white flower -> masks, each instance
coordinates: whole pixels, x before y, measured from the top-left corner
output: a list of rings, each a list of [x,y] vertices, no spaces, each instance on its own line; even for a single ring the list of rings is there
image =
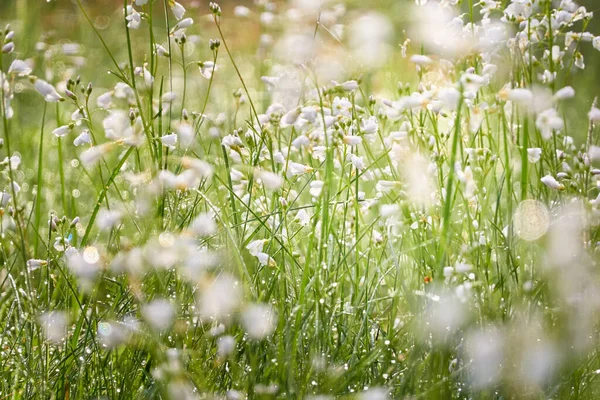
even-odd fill
[[[232,354],[235,349],[236,344],[235,337],[228,335],[222,336],[217,339],[217,354],[219,358],[223,359],[227,357]]]
[[[112,97],[113,93],[109,91],[97,97],[96,102],[97,106],[101,108],[109,108],[110,105],[112,101]]]
[[[266,266],[275,267],[276,265],[275,260],[267,254],[262,252],[260,252],[256,254],[256,256],[261,266]]]
[[[192,18],[186,18],[182,20],[175,26],[174,30],[175,29],[184,29],[192,25],[193,25],[194,22]]]
[[[204,62],[200,62],[199,64],[200,72],[203,77],[209,80],[212,76],[213,72],[217,70],[217,66],[215,65],[213,61],[206,61]]]
[[[73,144],[78,147],[79,146],[86,144],[90,144],[92,143],[92,139],[89,130],[84,130],[74,139]]]
[[[360,145],[358,144],[362,143],[362,137],[353,135],[345,135],[343,138],[343,142],[348,145],[353,146]]]
[[[13,74],[21,77],[29,75],[32,71],[32,68],[24,61],[17,59],[16,59],[10,64],[8,71],[8,75]]]
[[[211,282],[203,287],[198,291],[197,300],[197,310],[199,315],[202,320],[209,320],[213,319],[219,321],[228,320],[233,312],[237,309],[242,299],[242,294],[237,281],[231,276],[226,273],[221,274]]]
[[[71,131],[72,127],[71,125],[66,125],[58,127],[52,131],[53,134],[58,137],[63,137],[65,136]]]
[[[300,209],[296,215],[295,220],[302,226],[306,226],[309,224],[310,220],[310,216],[304,209]]]
[[[552,175],[547,175],[541,178],[541,182],[543,183],[550,188],[556,190],[562,190],[564,189],[564,185],[563,185],[556,180]]]
[[[592,44],[595,49],[599,51],[600,51],[600,36],[599,36],[592,38]]]
[[[596,108],[597,107],[592,107],[592,108],[588,114],[588,117],[590,121],[595,122],[600,122],[600,109]]]
[[[29,271],[33,271],[38,269],[43,266],[47,266],[47,262],[46,260],[36,259],[29,259],[26,263],[28,270]]]
[[[238,17],[247,17],[251,14],[251,10],[247,7],[243,6],[236,6],[234,9],[234,15]]]
[[[266,304],[252,304],[247,306],[242,313],[242,325],[250,338],[256,340],[261,340],[272,334],[275,329],[276,316],[275,312],[271,306]]]
[[[558,113],[553,107],[538,114],[536,121],[536,126],[540,131],[544,139],[548,139],[552,137],[553,131],[562,129],[564,127],[564,123],[563,119],[559,117]]]
[[[257,240],[254,240],[249,243],[246,247],[246,248],[249,252],[251,255],[255,256],[260,253],[261,253],[265,243],[265,239],[261,239]]]
[[[155,50],[157,55],[160,56],[169,57],[170,55],[169,51],[166,48],[159,44],[155,44]]]
[[[43,96],[47,102],[59,102],[63,99],[52,85],[45,81],[37,78],[34,84],[34,88]]]
[[[88,149],[81,154],[79,158],[84,167],[88,168],[94,166],[103,156],[103,155],[107,153],[109,149],[109,145],[101,145],[99,146],[95,146]]]
[[[358,82],[355,80],[349,80],[351,81],[347,81],[339,85],[341,88],[343,90],[348,92],[356,90],[359,88]]]
[[[325,183],[321,180],[315,180],[310,182],[310,187],[309,192],[311,196],[315,197],[319,197],[322,191],[324,184]]]
[[[161,141],[163,144],[165,146],[172,150],[174,149],[177,143],[178,135],[174,133],[170,133],[172,134],[165,135],[161,137]]]
[[[173,4],[171,7],[171,9],[174,15],[177,20],[181,20],[183,17],[186,11],[186,10],[181,4],[177,2],[173,2]]]
[[[61,311],[54,311],[50,312],[45,312],[38,317],[39,324],[40,324],[47,340],[55,344],[61,343],[66,336],[67,332],[67,325],[68,319],[66,313]]]
[[[291,177],[298,175],[304,174],[304,173],[312,171],[312,168],[296,162],[289,162],[286,176]]]
[[[214,173],[212,165],[204,161],[194,158],[186,156],[182,158],[182,167],[191,169],[201,178],[206,179],[210,179]]]
[[[142,69],[142,74],[146,88],[149,89],[151,88],[154,80],[154,78],[150,72],[146,67],[146,65],[145,63]]]
[[[98,212],[96,222],[100,230],[108,230],[112,228],[120,223],[122,217],[122,213],[120,211],[114,210],[103,209]]]
[[[554,98],[557,100],[561,100],[573,98],[575,95],[575,91],[570,85],[559,90],[554,94]]]
[[[201,213],[193,221],[190,226],[191,231],[197,235],[204,237],[210,236],[216,233],[217,229],[217,226],[214,219],[214,215],[211,213]]]
[[[222,139],[221,144],[226,147],[232,148],[234,149],[239,147],[243,147],[243,143],[239,136],[235,135],[229,134]]]
[[[121,110],[114,110],[116,111],[111,111],[109,115],[104,118],[102,123],[105,131],[106,138],[114,140],[123,139],[131,134],[131,125],[129,117],[125,111]]]
[[[354,154],[350,154],[349,157],[352,164],[357,170],[362,171],[365,167],[363,158]]]
[[[528,161],[531,163],[537,163],[540,159],[542,153],[542,149],[540,148],[529,148],[527,149],[528,157]]]
[[[520,88],[515,89],[508,90],[507,96],[507,100],[523,106],[529,106],[533,101],[533,95],[532,90]]]
[[[284,180],[281,176],[275,173],[269,171],[261,170],[257,172],[257,177],[262,183],[265,188],[269,190],[277,190],[283,186]]]
[[[415,64],[419,66],[429,65],[433,62],[432,59],[424,55],[414,55],[410,57],[410,61]]]
[[[361,131],[365,134],[367,135],[372,134],[376,134],[378,131],[378,125],[376,117],[371,117],[369,118],[361,121]]]
[[[155,330],[159,332],[165,332],[171,325],[175,316],[175,311],[169,301],[165,299],[156,299],[140,308],[142,315],[148,324]]]
[[[141,15],[130,5],[128,5],[126,9],[127,13],[126,20],[129,21],[127,25],[128,28],[133,29],[137,29],[140,27],[141,21]]]
[[[15,47],[13,42],[8,42],[10,43],[6,43],[2,48],[2,53],[7,54],[9,54],[13,52],[14,48]]]

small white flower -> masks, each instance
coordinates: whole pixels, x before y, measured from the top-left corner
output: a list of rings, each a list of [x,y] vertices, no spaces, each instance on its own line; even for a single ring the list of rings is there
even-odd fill
[[[312,168],[303,164],[295,162],[289,162],[286,176],[291,177],[299,175],[312,171]]]
[[[219,358],[224,359],[230,355],[234,352],[236,345],[235,337],[228,335],[222,336],[217,339],[217,354]]]
[[[595,122],[595,123],[600,122],[600,109],[596,108],[597,107],[592,107],[592,108],[588,114],[588,117],[590,121]]]
[[[193,25],[194,22],[192,18],[186,18],[182,20],[175,26],[174,30],[175,29],[184,29],[192,25]]]
[[[170,133],[172,134],[165,135],[161,137],[161,140],[162,144],[172,150],[174,149],[177,143],[178,135],[174,133]]]
[[[151,88],[154,80],[154,78],[148,69],[147,68],[145,63],[142,69],[142,74],[146,88],[149,89]]]
[[[300,209],[296,215],[295,220],[302,226],[306,226],[309,224],[310,220],[310,216],[304,209]]]
[[[93,166],[102,158],[104,154],[106,154],[109,148],[107,145],[102,145],[100,146],[95,146],[88,149],[82,153],[79,158],[84,167],[88,168]]]
[[[512,89],[508,91],[507,95],[507,99],[512,102],[519,105],[525,106],[529,106],[533,101],[533,95],[532,90],[520,88]]]
[[[67,135],[71,131],[73,127],[70,125],[65,125],[57,128],[52,131],[53,134],[58,137],[63,137]]]
[[[243,6],[236,6],[234,9],[234,15],[238,17],[247,17],[251,14],[251,10],[247,7]]]
[[[324,184],[325,183],[321,180],[315,180],[310,182],[310,187],[309,192],[311,196],[315,197],[319,197],[321,194]]]
[[[357,81],[355,80],[349,80],[351,81],[347,81],[339,85],[341,88],[343,90],[348,92],[356,90],[359,88],[359,85]]]
[[[537,163],[540,159],[542,153],[542,149],[540,148],[529,148],[527,149],[528,157],[528,161],[531,163]]]
[[[199,65],[201,75],[205,78],[209,80],[212,76],[213,72],[217,70],[217,67],[213,61],[207,61],[203,62],[200,62]]]
[[[414,55],[410,57],[410,61],[415,64],[419,66],[429,65],[433,62],[432,59],[424,55]]]
[[[45,81],[37,78],[34,84],[34,88],[44,97],[47,102],[59,102],[63,99],[52,85]]]
[[[243,143],[239,136],[235,135],[229,134],[222,139],[221,144],[226,147],[234,149],[241,147],[243,147]]]
[[[122,217],[122,213],[120,211],[114,210],[103,209],[98,212],[96,222],[100,230],[108,230],[112,228],[120,223]]]
[[[561,100],[568,99],[575,97],[575,91],[570,85],[559,90],[554,94],[554,98],[557,100]]]
[[[265,338],[272,334],[275,329],[276,316],[275,312],[271,306],[266,304],[252,304],[247,306],[242,313],[241,319],[242,325],[250,338],[256,340],[260,340]]]
[[[171,325],[175,316],[175,311],[169,301],[165,299],[156,299],[142,307],[141,311],[142,315],[148,324],[154,329],[159,332],[165,332]]]
[[[559,116],[557,111],[553,108],[544,111],[539,114],[536,119],[536,126],[540,131],[544,139],[548,139],[552,137],[553,131],[562,129],[564,127],[564,123],[563,119]]]
[[[378,125],[376,117],[371,117],[369,118],[361,121],[361,130],[365,135],[376,134],[378,131]]]
[[[21,77],[29,75],[32,71],[32,69],[27,62],[17,59],[15,59],[11,64],[9,67],[8,72],[9,75],[13,74]]]
[[[563,185],[556,180],[552,175],[547,175],[541,178],[541,182],[543,183],[550,188],[556,190],[562,190],[564,189],[564,185]]]
[[[269,171],[261,170],[257,172],[257,177],[262,183],[265,188],[269,190],[277,190],[281,188],[284,182],[284,178],[279,175]]]
[[[201,213],[193,221],[190,226],[191,231],[197,235],[204,237],[210,236],[216,233],[217,229],[217,226],[215,222],[214,217],[212,213]]]
[[[349,157],[352,164],[357,170],[362,171],[365,167],[363,158],[354,154],[350,154]]]
[[[85,144],[90,144],[92,143],[92,139],[89,130],[85,130],[82,132],[74,139],[73,143],[76,147],[81,146]]]
[[[26,263],[27,267],[29,271],[33,271],[39,269],[40,267],[48,265],[46,260],[36,259],[29,259]]]
[[[110,107],[112,101],[112,97],[113,93],[109,91],[97,97],[96,102],[97,106],[101,108],[105,108],[105,109]]]
[[[194,158],[186,156],[182,160],[182,165],[184,168],[188,168],[192,170],[201,178],[206,179],[210,179],[212,176],[214,171],[212,165],[204,161]]]
[[[343,142],[348,145],[353,146],[354,146],[358,145],[362,143],[362,137],[353,135],[345,135],[343,138]]]
[[[242,299],[242,294],[238,283],[234,278],[224,272],[207,285],[203,287],[198,291],[197,300],[197,310],[199,315],[202,320],[213,320],[222,321],[230,319],[231,315],[238,307]]]
[[[186,11],[186,10],[181,4],[177,2],[173,2],[173,4],[171,7],[171,9],[174,15],[177,20],[181,20],[183,17]]]
[[[61,311],[53,311],[51,312],[46,312],[40,315],[38,319],[44,333],[46,339],[55,344],[61,343],[67,334],[67,325],[68,319],[66,313]]]
[[[130,5],[128,5],[126,9],[127,13],[126,19],[128,22],[127,27],[131,29],[137,29],[140,27],[141,21],[141,15]]]

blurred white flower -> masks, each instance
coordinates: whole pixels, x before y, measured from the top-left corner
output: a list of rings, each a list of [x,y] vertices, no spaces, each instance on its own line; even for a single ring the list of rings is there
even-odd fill
[[[242,311],[241,320],[244,329],[250,338],[256,340],[261,340],[271,335],[275,329],[276,317],[275,312],[271,306],[266,304],[251,304]]]
[[[63,100],[63,99],[52,85],[45,81],[40,79],[36,79],[34,85],[35,89],[42,95],[47,102],[58,102]]]
[[[175,311],[171,303],[165,299],[156,299],[151,302],[142,306],[141,311],[142,315],[151,328],[161,333],[167,330],[172,325],[175,315]]]
[[[38,317],[38,321],[47,340],[55,344],[59,344],[66,338],[67,332],[68,317],[66,313],[61,311],[53,311],[49,312],[45,312]]]

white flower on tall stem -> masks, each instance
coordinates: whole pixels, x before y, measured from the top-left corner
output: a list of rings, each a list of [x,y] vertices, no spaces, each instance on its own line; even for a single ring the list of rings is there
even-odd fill
[[[172,150],[176,148],[178,137],[176,133],[170,133],[172,134],[162,135],[161,140],[162,144]]]
[[[128,22],[127,27],[131,29],[137,29],[140,27],[141,21],[141,14],[134,9],[132,5],[128,5],[126,9],[126,13],[127,13],[126,19]]]
[[[217,70],[217,65],[212,61],[203,61],[205,62],[200,62],[198,63],[200,70],[201,75],[205,78],[209,80],[212,76],[213,72]]]

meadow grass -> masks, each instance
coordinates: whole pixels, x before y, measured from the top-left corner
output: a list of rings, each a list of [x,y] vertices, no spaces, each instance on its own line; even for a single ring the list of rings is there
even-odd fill
[[[162,0],[125,0],[109,13],[108,24],[87,1],[75,0],[73,15],[81,24],[81,38],[46,33],[26,53],[18,47],[28,28],[17,20],[0,34],[0,73],[3,146],[0,243],[0,399],[37,398],[250,398],[428,398],[595,398],[599,396],[598,322],[600,308],[598,123],[600,116],[593,93],[580,89],[586,54],[600,49],[600,38],[585,31],[594,15],[570,0],[403,2],[403,25],[374,5],[315,0],[280,2],[257,0],[251,7]]]

